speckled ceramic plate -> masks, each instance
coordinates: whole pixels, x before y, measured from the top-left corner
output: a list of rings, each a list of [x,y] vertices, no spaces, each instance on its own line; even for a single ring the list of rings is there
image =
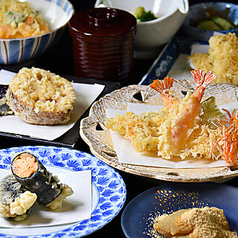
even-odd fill
[[[123,180],[119,174],[112,168],[90,154],[76,150],[62,147],[44,146],[25,146],[23,147],[16,147],[0,150],[0,174],[2,170],[9,170],[10,172],[11,159],[15,154],[23,151],[27,151],[34,154],[47,168],[52,168],[56,169],[60,172],[61,170],[76,171],[92,170],[92,210],[91,217],[92,218],[69,224],[50,226],[35,227],[23,228],[0,228],[0,237],[9,238],[23,237],[26,238],[38,238],[46,237],[50,238],[61,237],[73,237],[77,238],[86,236],[101,228],[111,221],[119,212],[123,207],[126,197],[126,188]]]
[[[132,238],[136,237],[145,238],[157,238],[165,236],[160,236],[154,231],[153,226],[156,217],[163,214],[170,214],[175,211],[182,209],[186,209],[196,207],[200,208],[207,206],[211,207],[214,206],[223,210],[226,217],[230,225],[230,229],[238,231],[238,218],[237,214],[238,210],[237,204],[238,194],[238,188],[224,184],[204,183],[199,184],[180,184],[179,186],[176,184],[168,184],[155,187],[148,190],[138,195],[127,205],[122,214],[121,219],[121,225],[126,238]]]
[[[202,182],[223,180],[231,178],[238,175],[238,170],[227,166],[223,167],[206,168],[180,169],[165,168],[159,167],[141,166],[119,163],[117,155],[114,149],[110,133],[104,124],[106,113],[105,109],[111,108],[116,109],[126,110],[127,103],[160,104],[162,103],[159,98],[157,92],[148,86],[140,85],[133,85],[111,92],[93,104],[89,112],[89,116],[81,120],[80,127],[80,135],[89,146],[93,154],[100,159],[111,166],[122,171],[141,176],[161,180],[183,182]],[[209,85],[205,91],[204,98],[214,95],[216,98],[216,103],[222,105],[230,102],[237,101],[238,88],[234,86],[225,84],[221,85]],[[195,87],[195,82],[188,80],[174,80],[174,91],[176,95],[178,95],[185,91],[193,91]]]

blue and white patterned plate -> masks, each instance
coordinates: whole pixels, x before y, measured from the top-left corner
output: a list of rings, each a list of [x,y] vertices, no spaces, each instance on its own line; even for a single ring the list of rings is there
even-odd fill
[[[26,146],[22,147],[16,147],[0,150],[0,170],[10,170],[11,158],[17,153],[24,151],[30,152],[37,156],[46,167],[52,167],[63,170],[71,170],[73,171],[92,170],[92,210],[91,219],[84,220],[76,223],[58,226],[30,228],[21,228],[17,229],[1,228],[0,231],[0,237],[8,238],[19,237],[19,233],[23,238],[39,238],[45,237],[49,238],[56,237],[83,237],[101,228],[112,220],[119,212],[123,207],[126,197],[126,189],[124,181],[119,174],[112,168],[90,154],[76,150],[61,147],[41,146]]]

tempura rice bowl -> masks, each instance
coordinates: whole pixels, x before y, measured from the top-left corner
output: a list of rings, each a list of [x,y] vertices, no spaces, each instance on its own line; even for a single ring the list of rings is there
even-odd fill
[[[17,39],[0,39],[0,64],[8,65],[11,64],[16,64],[31,60],[39,56],[47,50],[54,44],[55,44],[60,37],[64,31],[69,21],[74,13],[74,9],[71,3],[67,0],[26,0],[31,4],[32,8],[39,11],[45,21],[49,24],[50,32],[48,33],[32,37],[23,38]]]

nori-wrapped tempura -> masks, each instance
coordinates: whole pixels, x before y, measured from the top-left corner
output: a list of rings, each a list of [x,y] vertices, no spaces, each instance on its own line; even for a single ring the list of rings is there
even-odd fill
[[[7,104],[6,95],[5,97],[8,87],[8,85],[1,85],[0,83],[0,116],[9,115],[9,114],[13,114],[13,112]]]
[[[26,190],[15,178],[12,174],[5,177],[4,177],[0,183],[0,215],[5,218],[8,218],[13,219],[16,221],[21,221],[25,219],[28,215],[31,207],[33,206],[37,199],[37,195]]]
[[[31,154],[27,152],[22,152],[14,157],[11,164],[11,169],[13,174],[17,180],[21,183],[23,187],[32,192],[37,194],[37,200],[40,204],[48,206],[51,209],[56,209],[62,206],[62,202],[65,197],[69,196],[73,193],[72,189],[68,186],[59,182],[57,176],[53,176],[42,164],[38,158]]]

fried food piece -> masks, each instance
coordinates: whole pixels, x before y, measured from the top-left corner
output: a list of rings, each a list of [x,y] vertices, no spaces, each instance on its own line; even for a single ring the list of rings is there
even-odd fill
[[[16,155],[13,159],[11,165],[11,169],[13,174],[18,182],[26,189],[32,192],[37,194],[37,199],[40,204],[48,206],[50,209],[54,210],[61,207],[64,199],[69,196],[74,192],[68,185],[60,183],[58,178],[48,171],[43,165],[37,157],[27,152],[23,152]]]
[[[7,103],[15,114],[27,123],[41,125],[49,125],[62,124],[66,123],[70,120],[72,112],[73,111],[76,99],[76,93],[73,88],[72,83],[66,79],[49,71],[34,67],[30,68],[24,67],[18,72],[10,83],[6,95]]]
[[[205,54],[197,53],[189,57],[188,58],[188,62],[190,66],[194,69],[202,69],[206,71],[214,71],[219,76],[212,83],[225,83],[237,85],[238,83],[238,38],[235,33],[227,33],[229,34],[212,36],[209,40],[209,52]]]
[[[190,67],[194,69],[198,69],[200,68],[207,72],[213,70],[213,64],[211,59],[209,53],[205,53],[203,54],[199,52],[197,52],[188,58],[189,63]]]
[[[0,183],[0,215],[5,218],[10,219],[12,219],[16,221],[21,221],[27,218],[28,214],[29,214],[32,207],[35,203],[37,198],[36,194],[26,190],[15,178],[12,174],[10,174],[3,178]]]
[[[164,122],[167,116],[161,109],[156,112],[151,111],[146,113],[142,113],[140,116],[128,111],[126,115],[120,114],[113,118],[106,118],[105,123],[108,129],[111,129],[123,135],[124,135],[125,139],[129,139],[136,150],[140,152],[145,152],[143,151],[152,152],[157,152],[158,138],[160,134],[159,130],[159,125]]]

